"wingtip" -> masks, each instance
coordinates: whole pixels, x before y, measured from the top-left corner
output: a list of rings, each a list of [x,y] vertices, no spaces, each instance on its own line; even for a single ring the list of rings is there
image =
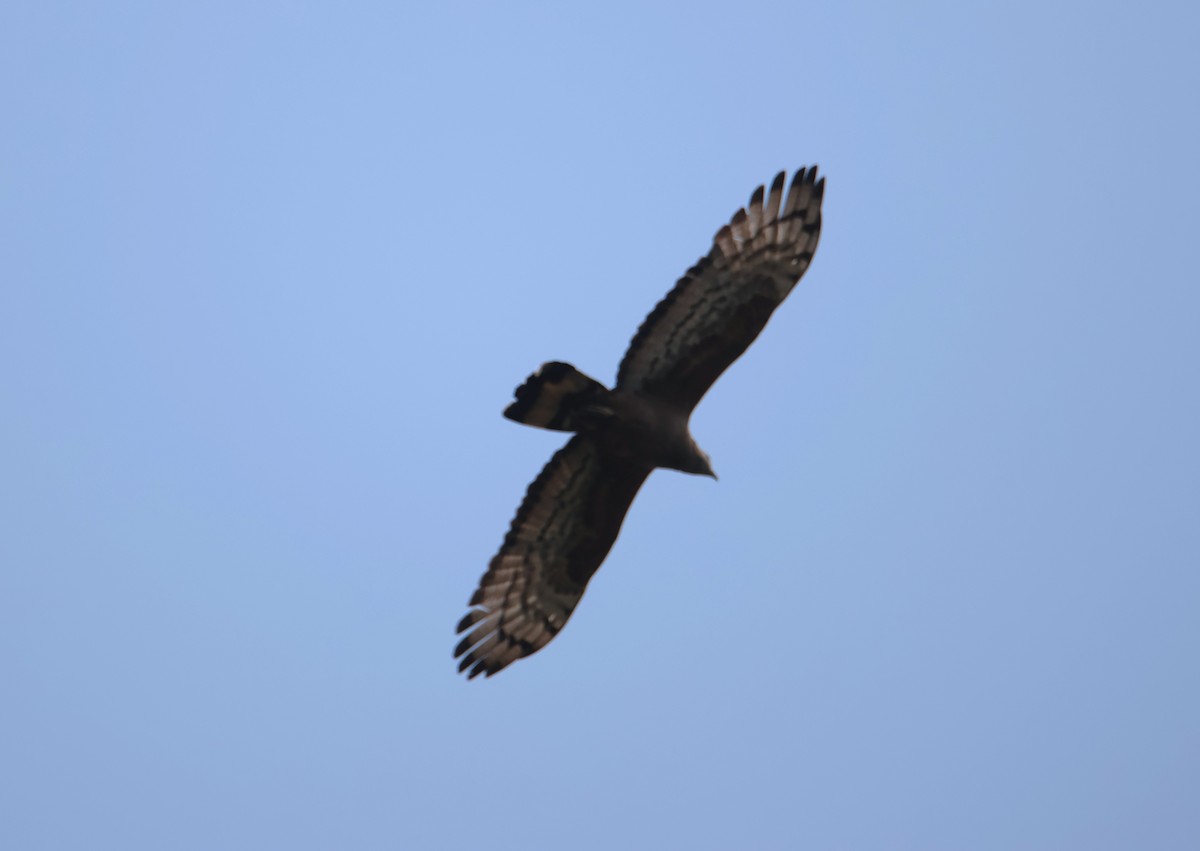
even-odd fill
[[[472,635],[468,635],[461,640],[455,648],[452,657],[456,659],[465,654],[475,642]]]

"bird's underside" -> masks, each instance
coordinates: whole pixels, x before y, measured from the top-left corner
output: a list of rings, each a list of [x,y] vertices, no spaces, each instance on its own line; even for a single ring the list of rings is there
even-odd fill
[[[504,541],[468,604],[472,608],[457,626],[464,636],[454,651],[468,677],[493,674],[546,645],[562,629],[613,544],[636,493],[652,470],[660,467],[713,476],[709,460],[689,434],[688,421],[693,409],[720,374],[746,350],[809,266],[819,238],[824,181],[813,168],[797,171],[784,197],[784,173],[778,174],[769,189],[759,186],[744,209],[716,234],[711,251],[686,273],[642,323],[620,365],[616,385],[611,390],[565,363],[547,362],[520,387],[504,415],[521,423],[575,434],[532,482]]]

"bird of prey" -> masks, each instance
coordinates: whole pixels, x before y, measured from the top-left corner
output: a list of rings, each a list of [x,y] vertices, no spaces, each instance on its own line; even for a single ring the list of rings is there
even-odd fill
[[[621,363],[613,390],[562,362],[545,363],[519,387],[504,416],[521,424],[574,433],[530,486],[501,547],[484,574],[456,631],[464,636],[453,653],[468,676],[491,675],[544,647],[564,626],[615,541],[627,511],[648,474],[660,467],[716,478],[707,455],[698,447],[688,428],[690,414],[715,380],[748,348],[811,263],[819,239],[824,182],[813,167],[796,171],[784,197],[785,173],[779,173],[767,190],[762,186],[715,236],[713,246],[678,282],[642,323]]]

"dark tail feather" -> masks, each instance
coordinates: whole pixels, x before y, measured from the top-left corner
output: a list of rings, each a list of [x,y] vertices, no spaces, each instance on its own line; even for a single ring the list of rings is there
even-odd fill
[[[605,399],[609,391],[601,384],[568,364],[559,362],[550,362],[544,364],[515,391],[516,400],[504,411],[504,416],[517,422],[553,430],[566,431],[578,431],[587,419],[605,415]]]

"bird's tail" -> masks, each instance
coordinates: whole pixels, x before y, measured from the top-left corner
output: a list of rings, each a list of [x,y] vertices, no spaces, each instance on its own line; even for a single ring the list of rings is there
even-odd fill
[[[611,414],[606,403],[609,392],[603,385],[566,363],[550,362],[544,364],[515,391],[516,400],[504,411],[504,416],[519,423],[559,431],[578,431],[587,423]]]

